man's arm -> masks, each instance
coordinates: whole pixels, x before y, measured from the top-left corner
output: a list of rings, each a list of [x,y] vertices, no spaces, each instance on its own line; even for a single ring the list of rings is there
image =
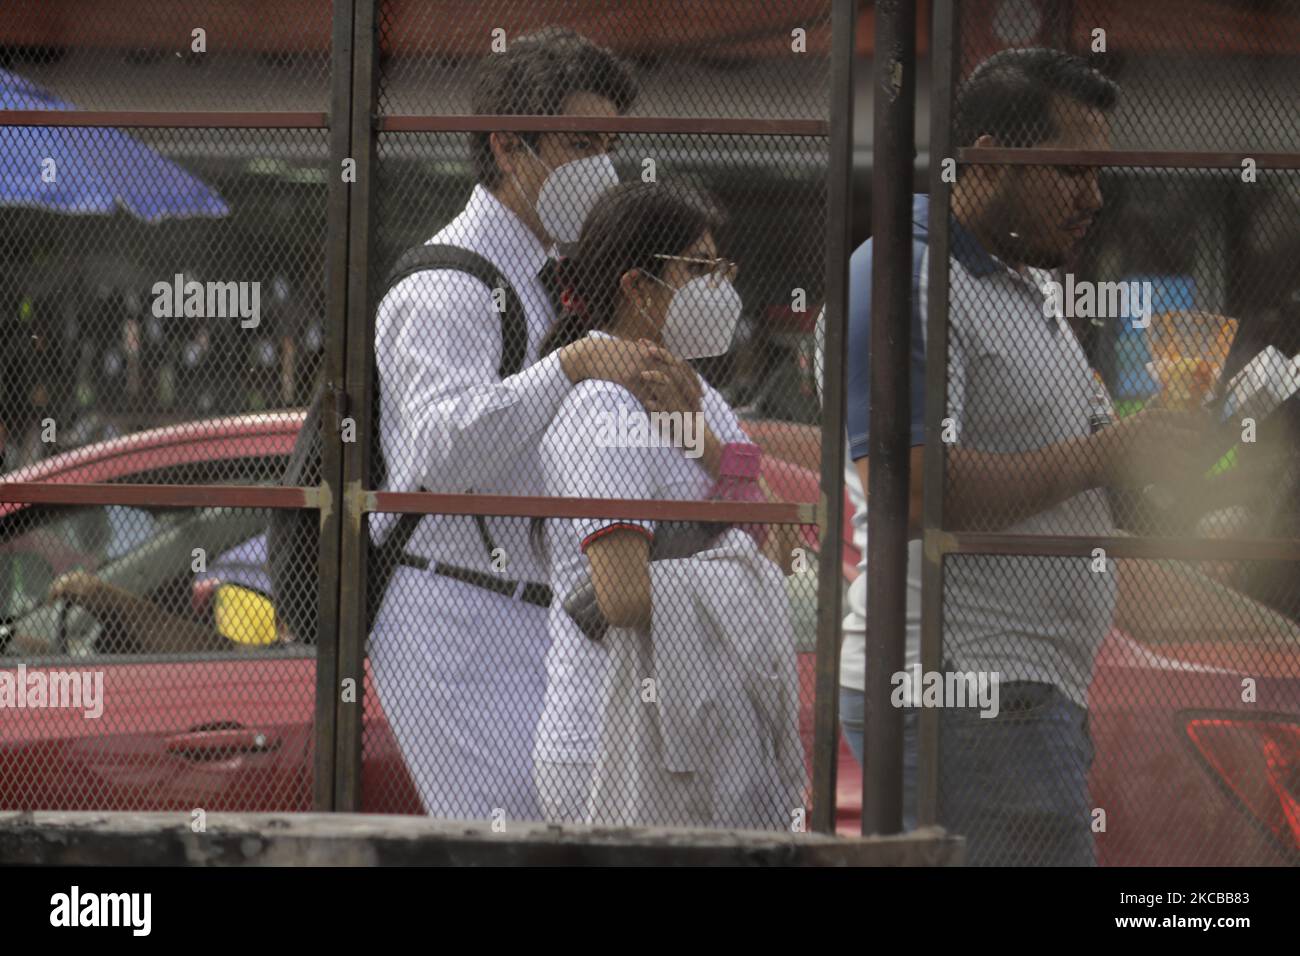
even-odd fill
[[[987,454],[956,447],[950,450],[948,457],[948,489],[945,504],[945,524],[953,530],[975,525],[988,530],[997,530],[1051,507],[1091,487],[1091,478],[1077,468],[1064,443],[1023,455]],[[924,475],[924,445],[915,445],[910,450],[908,539],[920,539],[922,527]],[[860,480],[869,499],[869,458],[863,457],[854,462]]]
[[[588,379],[608,380],[629,389],[648,410],[681,411],[675,405],[660,408],[653,394],[651,376],[684,378],[683,363],[653,343],[589,338],[574,342],[504,380],[498,378],[502,344],[502,323],[486,285],[471,276],[451,270],[434,270],[410,276],[391,290],[378,309],[375,338],[385,429],[400,437],[401,449],[384,448],[389,461],[404,448],[422,457],[418,480],[428,487],[464,489],[483,486],[536,446],[572,385]]]
[[[1152,408],[1132,416],[1095,434],[1071,439],[1023,453],[1009,454],[987,453],[956,445],[948,450],[945,483],[945,524],[951,529],[978,528],[995,532],[1049,509],[1085,491],[1112,483],[1140,486],[1149,481],[1163,482],[1193,473],[1196,449],[1201,436],[1195,415]],[[909,538],[920,537],[922,511],[924,446],[915,445],[910,454]],[[864,488],[869,496],[869,465],[866,457],[854,461]]]
[[[556,355],[503,380],[498,378],[502,344],[502,323],[487,286],[472,276],[447,269],[409,276],[390,291],[381,304],[376,319],[376,362],[380,378],[383,428],[401,444],[383,449],[390,464],[402,454],[419,456],[418,481],[426,486],[449,490],[469,489],[489,482],[505,463],[519,460],[530,446],[535,446],[571,384]]]
[[[1016,454],[992,454],[955,446],[950,449],[947,458],[945,524],[954,529],[977,527],[987,530],[999,530],[1053,507],[1102,483],[1095,448],[1091,447],[1089,438],[1083,437]]]
[[[652,619],[652,593],[649,566],[650,537],[639,531],[617,529],[592,541],[586,551],[597,602],[603,615],[612,627],[648,629]]]

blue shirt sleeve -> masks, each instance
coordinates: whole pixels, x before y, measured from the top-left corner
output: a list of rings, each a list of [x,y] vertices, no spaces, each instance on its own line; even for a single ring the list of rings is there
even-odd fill
[[[848,350],[846,396],[846,421],[851,457],[856,460],[867,457],[869,449],[870,355],[872,278],[872,241],[868,240],[853,253],[850,260]],[[925,444],[925,359],[924,326],[920,305],[921,260],[926,245],[914,240],[911,291],[911,398],[910,419],[911,445],[916,446]]]

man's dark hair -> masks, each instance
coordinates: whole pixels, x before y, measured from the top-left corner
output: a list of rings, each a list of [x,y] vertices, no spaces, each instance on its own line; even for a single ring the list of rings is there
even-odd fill
[[[487,55],[476,77],[472,100],[473,113],[480,115],[557,115],[562,112],[565,100],[572,93],[589,92],[609,99],[621,115],[630,108],[639,91],[630,70],[611,52],[567,28],[552,27],[511,41],[504,53]],[[492,154],[489,132],[475,132],[471,138],[474,166],[478,181],[488,188],[495,188],[501,180],[501,172]],[[539,133],[522,133],[521,138],[535,149]]]
[[[1115,106],[1119,95],[1119,86],[1079,57],[1058,50],[1045,48],[1021,48],[1000,51],[979,64],[960,87],[955,102],[954,136],[957,147],[972,146],[981,135],[988,134],[1004,147],[1032,147],[1058,134],[1051,108],[1054,97],[1065,97],[1092,108],[1107,112]]]

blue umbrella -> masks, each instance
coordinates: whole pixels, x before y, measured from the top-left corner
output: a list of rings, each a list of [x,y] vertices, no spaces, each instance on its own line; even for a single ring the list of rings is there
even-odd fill
[[[0,206],[14,206],[74,214],[110,214],[119,206],[138,219],[152,223],[172,218],[227,216],[230,208],[215,191],[171,161],[113,127],[24,127],[0,125]],[[0,110],[73,110],[72,106],[20,76],[0,69]],[[54,182],[46,182],[43,173],[53,159]]]

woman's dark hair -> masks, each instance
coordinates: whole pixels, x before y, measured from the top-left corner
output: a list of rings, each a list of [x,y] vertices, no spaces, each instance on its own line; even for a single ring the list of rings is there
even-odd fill
[[[471,100],[475,115],[561,115],[567,96],[585,91],[611,100],[619,114],[628,112],[639,91],[630,70],[613,53],[568,28],[551,27],[508,42],[505,52],[486,55],[477,74]],[[497,187],[503,175],[492,153],[489,131],[471,134],[471,148],[477,181],[490,189]],[[539,133],[519,133],[523,140],[536,149]]]
[[[564,292],[561,316],[540,344],[540,355],[546,355],[586,336],[591,330],[607,328],[613,323],[619,302],[621,276],[634,269],[660,276],[668,262],[654,257],[658,254],[679,255],[707,232],[721,230],[726,220],[721,208],[706,192],[688,185],[636,182],[617,185],[602,195],[586,219],[574,253],[559,264],[559,286]]]
[[[544,338],[539,351],[544,356],[586,336],[591,330],[607,328],[614,322],[619,301],[621,276],[638,269],[659,277],[668,263],[655,255],[679,255],[708,232],[718,232],[726,223],[725,213],[706,191],[683,184],[646,183],[638,181],[618,185],[602,194],[585,221],[573,255],[561,261],[559,280],[564,303],[559,319]],[[541,556],[543,519],[532,518],[528,534],[535,552]]]

